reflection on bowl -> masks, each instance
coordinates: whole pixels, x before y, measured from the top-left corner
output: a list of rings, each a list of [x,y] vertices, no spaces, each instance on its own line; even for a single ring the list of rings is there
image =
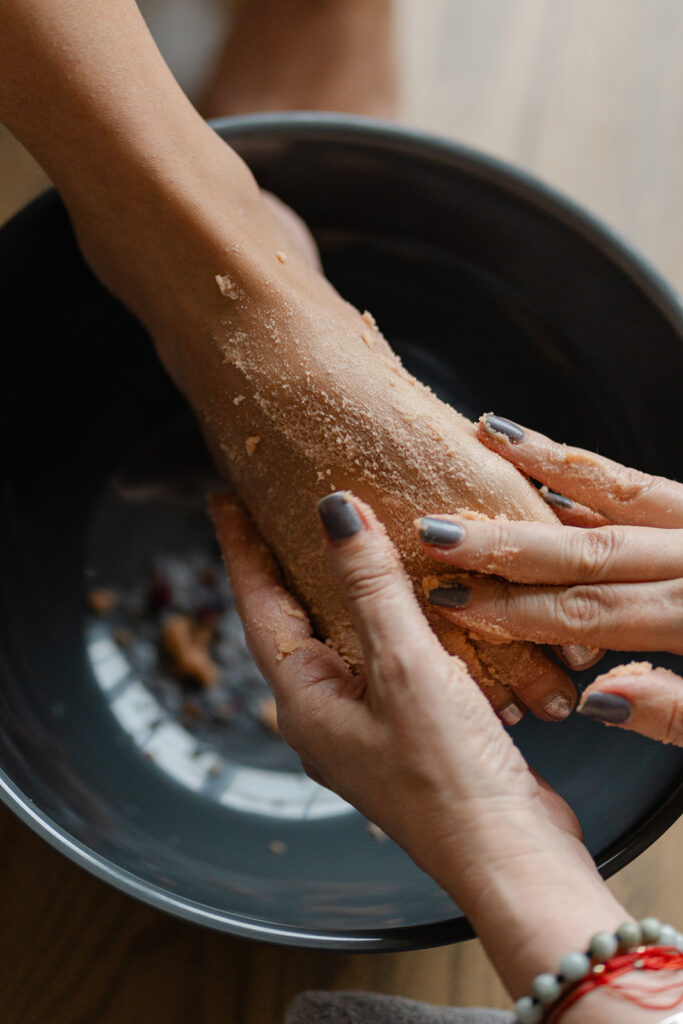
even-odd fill
[[[0,782],[4,801],[50,842],[94,873],[157,907],[222,930],[282,943],[363,950],[412,948],[466,937],[469,928],[457,908],[395,845],[373,832],[356,812],[303,776],[295,756],[249,713],[249,694],[261,685],[236,633],[227,642],[224,676],[247,710],[209,728],[201,719],[178,715],[153,659],[142,662],[116,642],[112,620],[86,613],[82,595],[92,584],[134,588],[158,557],[216,559],[202,495],[212,473],[192,418],[159,367],[141,328],[95,283],[78,255],[67,220],[54,194],[32,204],[0,232],[1,295],[6,343],[1,405],[7,449],[0,512],[3,574],[0,589]],[[221,121],[217,128],[248,160],[263,186],[279,194],[308,220],[320,244],[328,274],[346,298],[373,312],[410,369],[472,417],[489,408],[553,435],[669,476],[683,478],[683,453],[660,439],[675,435],[683,356],[683,321],[673,295],[638,259],[581,212],[517,173],[454,146],[392,127],[336,116],[282,115]],[[529,760],[571,803],[581,820],[588,847],[607,873],[625,863],[663,832],[683,807],[683,752],[574,718],[561,726],[526,720],[514,733]],[[680,669],[680,659],[662,656],[658,661]]]

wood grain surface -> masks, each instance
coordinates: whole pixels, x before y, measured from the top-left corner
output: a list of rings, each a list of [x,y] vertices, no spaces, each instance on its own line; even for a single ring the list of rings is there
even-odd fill
[[[431,0],[399,0],[400,42],[403,66],[403,120],[451,137],[524,167],[582,203],[629,240],[683,293],[683,2],[677,0]],[[370,956],[305,953],[243,942],[181,923],[128,899],[76,868],[3,809],[0,813],[0,892],[3,926],[0,930],[0,1020],[12,1024],[279,1024],[287,1001],[303,988],[356,988],[397,994],[444,1004],[506,1006],[510,1005],[478,943],[406,954]],[[683,926],[683,826],[681,822],[609,885],[636,916],[651,913]],[[44,187],[45,179],[30,159],[6,134],[0,134],[0,221]]]

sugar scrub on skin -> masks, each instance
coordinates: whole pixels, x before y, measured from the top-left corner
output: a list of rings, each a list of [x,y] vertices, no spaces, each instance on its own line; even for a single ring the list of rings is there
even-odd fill
[[[558,522],[536,491],[511,465],[477,441],[474,426],[407,372],[386,341],[370,313],[361,314],[341,299],[322,277],[311,279],[310,270],[297,282],[297,259],[292,254],[284,264],[271,258],[265,278],[252,288],[243,279],[236,282],[242,297],[223,296],[224,315],[210,347],[192,367],[193,378],[186,388],[219,468],[232,483],[284,571],[288,585],[309,612],[317,635],[328,640],[352,666],[361,664],[361,649],[327,562],[315,502],[333,490],[348,490],[371,506],[393,540],[433,626],[449,651],[461,655],[480,682],[507,700],[502,682],[538,677],[547,665],[538,648],[528,644],[494,642],[466,633],[438,618],[428,606],[420,585],[423,578],[435,572],[435,563],[424,553],[415,536],[413,521],[426,511],[464,509],[483,515]]]

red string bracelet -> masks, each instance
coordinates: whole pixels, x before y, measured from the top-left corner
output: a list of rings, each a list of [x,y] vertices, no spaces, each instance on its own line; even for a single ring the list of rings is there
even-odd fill
[[[649,1009],[675,1009],[683,1004],[683,933],[653,917],[647,917],[638,922],[626,921],[612,933],[603,931],[593,935],[585,952],[571,952],[562,957],[557,974],[542,973],[533,979],[531,994],[518,999],[515,1005],[515,1024],[556,1024],[567,1010],[592,991],[602,989],[615,998]],[[658,983],[641,984],[631,974],[642,972],[667,972],[669,976]],[[682,972],[680,977],[671,979],[672,972]]]
[[[634,971],[683,971],[683,953],[673,947],[640,947],[634,951],[617,956],[603,964],[596,965],[591,974],[563,995],[546,1016],[543,1024],[556,1024],[564,1013],[586,995],[598,989],[606,989],[614,997],[630,1002],[643,1008],[669,1010],[683,1005],[683,976],[673,982],[656,987],[639,985],[633,980],[620,984],[617,979]],[[661,1001],[668,993],[668,1002]]]

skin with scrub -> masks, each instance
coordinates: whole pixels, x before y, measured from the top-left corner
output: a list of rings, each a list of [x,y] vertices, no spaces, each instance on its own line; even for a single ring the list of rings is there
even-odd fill
[[[590,667],[604,648],[683,651],[678,622],[683,568],[683,488],[564,447],[498,417],[484,417],[478,428],[446,406],[404,370],[369,313],[352,308],[325,280],[311,235],[293,211],[260,190],[250,171],[191,106],[163,61],[133,0],[5,0],[0,41],[0,118],[46,168],[67,207],[80,247],[95,275],[144,323],[164,366],[194,409],[216,464],[240,496],[214,495],[210,508],[252,651],[276,698],[280,729],[312,777],[337,792],[390,835],[466,911],[490,957],[527,1023],[541,1021],[547,1005],[591,967],[582,950],[609,965],[641,944],[670,949],[668,965],[624,972],[648,990],[683,977],[674,957],[683,938],[670,926],[633,922],[605,886],[584,846],[573,811],[527,765],[506,730],[530,711],[558,729],[576,705],[569,675],[537,645],[552,644],[570,667]],[[308,0],[246,0],[204,98],[210,113],[302,105],[320,81],[325,105],[376,113],[391,111],[391,56],[359,44],[363,38],[390,39],[391,5],[387,0],[318,4]],[[683,680],[642,664],[598,676],[585,693],[578,712],[668,742],[683,742]],[[600,990],[587,995],[562,1012],[565,1024],[653,1024],[667,1015]],[[263,75],[254,75],[253,39],[264,39]],[[525,477],[547,485],[541,495]]]

